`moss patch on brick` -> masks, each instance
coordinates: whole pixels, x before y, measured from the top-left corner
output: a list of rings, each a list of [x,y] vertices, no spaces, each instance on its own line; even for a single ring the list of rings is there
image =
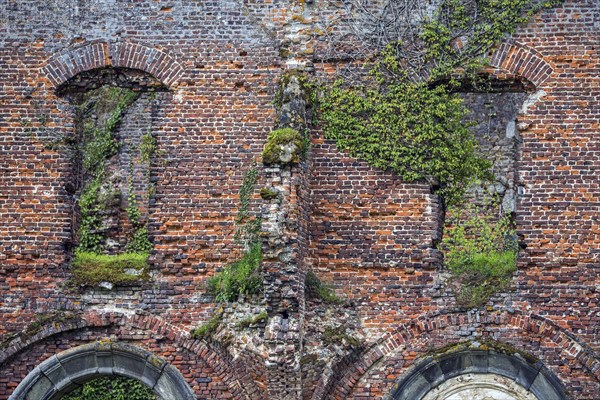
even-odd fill
[[[273,189],[269,188],[261,188],[260,190],[260,194],[261,198],[268,201],[277,198],[279,194],[279,192]]]
[[[352,348],[357,349],[362,347],[360,340],[348,334],[345,326],[341,325],[335,327],[328,326],[324,328],[323,339],[324,344],[328,345],[335,344],[354,347]]]
[[[297,130],[290,128],[284,128],[272,131],[269,135],[263,151],[262,153],[263,163],[268,165],[273,164],[289,165],[298,163],[301,157],[305,152],[308,146],[306,140]]]
[[[336,295],[334,291],[329,287],[323,284],[319,278],[311,271],[308,271],[306,275],[305,282],[305,292],[308,297],[315,299],[319,299],[328,304],[342,304],[344,300]]]
[[[103,282],[107,282],[114,285],[131,284],[149,280],[148,265],[149,253],[126,253],[115,255],[107,255],[77,251],[73,263],[74,268],[73,273],[73,283],[84,286],[94,286]]]
[[[266,323],[268,319],[268,315],[266,311],[261,311],[260,313],[254,316],[250,316],[242,320],[235,325],[239,329],[243,329],[248,328],[254,325]]]
[[[196,328],[191,331],[191,336],[195,339],[202,340],[206,339],[207,340],[211,338],[216,332],[220,325],[222,321],[222,314],[216,314],[206,323]]]

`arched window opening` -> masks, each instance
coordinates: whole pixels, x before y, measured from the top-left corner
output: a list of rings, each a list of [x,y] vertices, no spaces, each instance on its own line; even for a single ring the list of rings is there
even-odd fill
[[[427,358],[418,363],[402,378],[397,382],[389,398],[396,400],[491,400],[566,400],[564,392],[558,378],[540,362],[527,355],[528,360],[518,353],[506,354],[490,350],[466,350]]]
[[[73,259],[73,283],[80,286],[101,286],[110,290],[115,285],[138,283],[149,279],[148,258],[153,246],[148,229],[150,204],[155,191],[151,177],[151,168],[161,163],[162,152],[158,148],[156,136],[158,110],[167,99],[168,93],[162,83],[149,74],[138,70],[119,68],[104,68],[79,73],[58,87],[56,93],[68,99],[74,107],[75,124],[75,137],[69,141],[73,160],[73,178],[68,188],[73,197],[73,238],[71,248]]]
[[[444,262],[451,275],[448,284],[455,294],[457,305],[465,309],[484,306],[494,295],[509,291],[517,268],[518,255],[521,248],[517,232],[516,217],[518,200],[522,189],[519,182],[518,165],[521,141],[518,118],[534,86],[526,80],[515,77],[502,79],[491,76],[482,78],[478,85],[465,84],[456,89],[469,112],[465,119],[478,144],[478,150],[490,164],[490,176],[469,190],[464,203],[448,207],[445,214],[441,249],[444,255]]]
[[[66,350],[47,359],[30,372],[14,391],[9,400],[35,399],[46,400],[104,400],[105,397],[82,397],[81,393],[86,390],[90,393],[97,393],[99,388],[114,390],[112,394],[117,394],[119,390],[127,392],[127,399],[151,400],[149,399],[164,400],[178,399],[185,400],[193,400],[197,398],[179,371],[174,367],[155,355],[141,348],[123,343],[103,342],[95,342]]]

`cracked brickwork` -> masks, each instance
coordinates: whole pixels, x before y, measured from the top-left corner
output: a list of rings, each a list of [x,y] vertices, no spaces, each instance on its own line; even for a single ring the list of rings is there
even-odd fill
[[[563,5],[536,16],[498,47],[491,59],[490,73],[517,93],[467,94],[479,132],[492,138],[484,143],[496,156],[495,171],[503,171],[506,184],[498,188],[514,210],[522,249],[511,291],[494,296],[481,310],[461,311],[444,284],[441,256],[435,248],[442,232],[441,204],[426,183],[408,183],[338,151],[316,125],[304,124],[312,142],[306,158],[297,166],[262,165],[261,153],[270,131],[283,125],[275,100],[284,72],[300,66],[308,74],[330,74],[337,65],[318,51],[320,19],[341,12],[334,4],[326,1],[193,1],[59,0],[52,2],[6,0],[0,6],[0,396],[5,400],[36,366],[59,352],[106,339],[146,349],[178,369],[197,398],[268,399],[368,399],[388,396],[407,371],[431,351],[460,341],[482,346],[486,339],[508,345],[538,359],[564,387],[567,399],[600,399],[600,224],[600,140],[600,4],[594,0],[566,0]],[[151,100],[147,92],[120,127],[119,138],[125,143],[149,127],[159,150],[151,161],[149,181],[154,188],[145,213],[153,246],[149,283],[105,289],[69,287],[76,209],[73,196],[75,159],[64,143],[76,138],[76,110],[64,88],[106,82],[141,90],[163,87]],[[249,214],[263,217],[264,293],[247,300],[255,305],[219,304],[207,291],[207,279],[245,251],[233,239],[244,174],[252,167],[260,173],[248,206]],[[208,321],[224,307],[226,316],[267,310],[269,319],[240,333],[224,324],[213,340],[192,340],[188,331]],[[338,305],[304,297],[303,279],[309,269],[345,301]],[[327,342],[324,329],[345,325],[347,337]],[[258,188],[277,188],[278,199],[260,199]]]

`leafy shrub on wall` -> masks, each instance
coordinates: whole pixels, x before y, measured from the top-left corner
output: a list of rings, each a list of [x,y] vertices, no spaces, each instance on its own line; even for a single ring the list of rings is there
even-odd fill
[[[457,302],[462,307],[477,307],[485,304],[494,293],[505,291],[509,287],[513,274],[516,270],[516,261],[519,248],[516,231],[508,215],[499,217],[489,214],[489,207],[470,206],[466,208],[455,208],[449,214],[445,235],[442,244],[445,260],[445,264],[454,277],[454,285]]]
[[[129,378],[114,376],[106,376],[97,378],[85,383],[82,387],[76,389],[63,396],[61,400],[158,400],[158,396],[152,392],[152,390],[137,380]]]

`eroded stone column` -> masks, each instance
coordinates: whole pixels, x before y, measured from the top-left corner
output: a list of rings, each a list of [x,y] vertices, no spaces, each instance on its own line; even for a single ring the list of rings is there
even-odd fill
[[[304,316],[304,272],[301,267],[300,253],[298,248],[299,226],[299,209],[298,186],[302,176],[303,169],[298,167],[295,160],[301,158],[301,149],[293,142],[280,145],[279,158],[265,168],[268,197],[268,202],[262,210],[262,225],[261,229],[263,256],[264,293],[270,319],[265,331],[265,343],[269,353],[266,362],[269,399],[300,399],[302,387],[300,361],[302,350],[302,336]],[[282,88],[278,114],[279,128],[291,128],[300,134],[304,133],[307,116],[306,96],[303,95],[299,77],[293,74],[287,74],[282,81]]]

